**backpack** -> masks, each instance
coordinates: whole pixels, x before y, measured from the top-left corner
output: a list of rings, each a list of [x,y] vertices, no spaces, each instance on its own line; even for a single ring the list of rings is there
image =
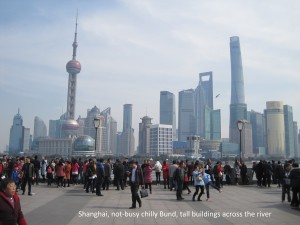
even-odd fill
[[[47,173],[50,174],[52,173],[52,168],[49,166],[47,169]]]

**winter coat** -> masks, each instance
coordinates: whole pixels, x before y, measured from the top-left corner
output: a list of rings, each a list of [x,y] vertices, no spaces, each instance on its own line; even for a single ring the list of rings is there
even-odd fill
[[[147,165],[143,170],[144,179],[144,183],[152,183],[152,167],[149,165]]]
[[[27,225],[27,223],[24,217],[21,209],[20,200],[17,194],[17,193],[13,196],[14,202],[14,208],[11,204],[5,194],[1,191],[0,194],[0,224],[3,225],[9,225],[13,224],[13,225],[17,224],[22,225]]]
[[[58,165],[60,164],[56,165],[55,170],[56,176],[59,177],[64,177],[65,175],[65,166],[63,165]]]
[[[71,169],[71,164],[67,163],[65,166],[65,179],[70,179]]]
[[[203,186],[205,185],[203,180],[203,176],[202,173],[196,170],[194,170],[193,173],[194,182],[194,186],[200,186],[198,185]],[[198,180],[198,177],[201,177],[201,180]]]
[[[168,164],[166,164],[162,166],[163,175],[163,179],[165,179],[169,178],[169,170],[170,168]]]

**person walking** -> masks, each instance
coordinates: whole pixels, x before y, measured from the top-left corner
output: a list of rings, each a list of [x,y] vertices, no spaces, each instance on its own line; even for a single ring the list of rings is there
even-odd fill
[[[138,193],[138,189],[140,185],[144,188],[144,184],[143,173],[140,167],[138,167],[136,162],[134,161],[130,161],[131,169],[128,173],[129,179],[129,183],[131,188],[132,202],[132,206],[128,209],[132,209],[136,208],[136,202],[138,202],[140,209],[142,206],[142,202],[140,197]]]
[[[23,192],[22,191],[22,195],[24,195],[26,187],[27,182],[28,184],[28,195],[30,196],[32,195],[31,190],[32,180],[33,182],[34,176],[34,165],[30,162],[30,158],[28,157],[24,160],[26,160],[26,162],[23,166],[22,169],[23,177],[22,182],[22,186],[21,188]]]
[[[199,168],[199,166],[196,166],[193,172],[193,177],[195,189],[195,194],[194,192],[192,200],[195,201],[195,198],[198,194],[197,200],[202,202],[201,197],[204,193],[204,182],[202,176],[202,169]],[[199,189],[200,191],[199,195],[198,196]]]

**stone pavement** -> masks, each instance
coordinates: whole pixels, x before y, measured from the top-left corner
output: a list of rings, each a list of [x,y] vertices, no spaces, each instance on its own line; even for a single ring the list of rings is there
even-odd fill
[[[161,225],[171,225],[182,224],[186,225],[203,224],[219,224],[226,225],[237,224],[242,225],[250,224],[261,225],[265,224],[280,225],[290,225],[298,224],[300,219],[300,209],[291,209],[288,203],[281,203],[281,190],[274,185],[272,188],[258,188],[254,185],[246,186],[224,186],[222,194],[211,188],[210,192],[212,201],[206,202],[206,195],[202,197],[203,202],[192,201],[192,193],[188,195],[186,190],[183,195],[184,200],[180,201],[176,201],[175,191],[164,190],[162,185],[153,185],[153,189],[152,193],[149,197],[142,199],[142,207],[135,209],[128,209],[131,205],[131,195],[129,187],[122,191],[116,191],[114,186],[108,191],[102,191],[104,197],[99,197],[93,194],[84,192],[82,185],[78,185],[67,188],[56,188],[55,186],[49,187],[45,184],[31,187],[35,194],[32,196],[20,195],[22,210],[29,225],[68,225],[98,224],[107,225]],[[191,190],[194,191],[193,186]]]

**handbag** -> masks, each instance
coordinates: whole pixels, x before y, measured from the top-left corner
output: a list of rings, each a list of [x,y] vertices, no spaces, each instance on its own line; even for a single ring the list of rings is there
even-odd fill
[[[142,198],[148,197],[148,191],[147,190],[143,188],[143,189],[140,190],[141,199]]]

